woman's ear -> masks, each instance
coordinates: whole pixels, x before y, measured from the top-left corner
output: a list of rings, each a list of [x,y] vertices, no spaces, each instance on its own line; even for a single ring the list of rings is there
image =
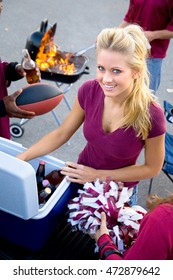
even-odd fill
[[[134,80],[139,78],[140,76],[140,72],[134,72],[132,76],[132,77]]]

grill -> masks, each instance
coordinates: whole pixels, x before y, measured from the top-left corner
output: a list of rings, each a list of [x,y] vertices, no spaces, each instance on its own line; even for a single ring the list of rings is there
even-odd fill
[[[49,80],[62,83],[70,84],[75,82],[84,74],[89,74],[89,68],[87,65],[88,60],[86,56],[80,53],[82,52],[73,53],[64,51],[64,52],[57,50],[55,55],[55,59],[61,60],[68,59],[68,61],[67,66],[73,64],[75,68],[75,72],[73,73],[63,73],[62,69],[60,72],[59,68],[59,64],[46,68],[48,69],[42,70],[41,68],[41,75],[42,79]],[[36,60],[38,54],[40,49],[41,44],[42,44],[46,41],[45,44],[44,52],[46,53],[46,48],[50,46],[51,45],[55,35],[56,29],[56,23],[48,29],[48,21],[47,19],[43,21],[42,21],[40,25],[40,29],[33,32],[30,35],[27,39],[25,48],[27,48],[33,60]],[[94,48],[94,45],[90,46],[90,47],[83,50],[83,53],[90,48]],[[47,37],[47,41],[43,38]]]
[[[87,64],[88,60],[86,56],[84,56],[85,52],[91,49],[95,48],[95,44],[93,44],[75,53],[67,52],[65,51],[63,52],[57,49],[55,54],[55,59],[59,59],[59,61],[66,59],[68,59],[68,65],[73,65],[75,70],[73,73],[65,73],[68,71],[63,72],[60,68],[61,65],[54,65],[45,69],[44,70],[40,69],[42,79],[47,80],[54,82],[59,88],[63,86],[63,90],[64,96],[63,100],[64,100],[66,104],[68,109],[71,110],[71,107],[65,95],[70,89],[74,82],[75,82],[84,74],[89,74],[89,68]],[[47,34],[47,46],[45,46],[45,53],[49,48],[53,42],[57,24],[56,23],[48,29],[48,20],[46,19],[41,22],[40,27],[29,35],[26,41],[25,47],[29,52],[32,59],[37,62],[37,57],[43,42]],[[23,136],[24,130],[23,126],[27,121],[28,123],[28,119],[23,119],[18,123],[12,123],[10,126],[10,131],[11,135],[15,138],[19,138]],[[53,110],[52,111],[53,116],[58,124],[58,125],[62,124],[59,118]]]

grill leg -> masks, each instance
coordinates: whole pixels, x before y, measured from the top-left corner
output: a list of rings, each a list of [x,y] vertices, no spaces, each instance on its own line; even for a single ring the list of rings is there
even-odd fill
[[[148,195],[150,195],[153,181],[153,177],[152,179],[151,177],[150,182],[148,191]]]
[[[57,122],[59,126],[61,125],[61,121],[60,120],[56,114],[54,110],[51,110],[51,112]],[[70,141],[68,141],[67,144],[70,145]]]
[[[71,107],[65,95],[70,89],[72,87],[73,83],[70,83],[72,84],[68,84],[63,90],[64,96],[64,98],[63,98],[65,102],[67,107],[69,110],[70,112],[72,108]],[[59,87],[63,86],[63,83],[57,82],[54,83],[58,86],[57,87],[61,88]]]
[[[56,114],[54,110],[51,110],[51,112],[53,115],[59,126],[61,125],[61,121],[60,120]]]
[[[71,107],[66,97],[65,98],[65,94],[63,98],[69,110],[70,112],[72,108]]]

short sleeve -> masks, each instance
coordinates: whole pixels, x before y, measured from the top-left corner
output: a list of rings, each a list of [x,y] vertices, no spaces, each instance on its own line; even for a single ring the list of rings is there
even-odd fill
[[[78,92],[78,99],[79,103],[83,110],[84,108],[84,89],[85,85],[83,83],[83,85],[79,87]]]
[[[161,135],[165,133],[166,131],[166,121],[163,110],[160,106],[160,105],[156,103],[152,103],[150,107],[151,122],[152,126],[151,131],[149,133],[148,138],[156,137]]]
[[[79,87],[78,94],[78,99],[79,103],[83,110],[85,110],[86,109],[88,105],[92,104],[94,96],[94,93],[97,89],[99,85],[98,84],[94,78],[93,80],[89,80],[85,82]]]

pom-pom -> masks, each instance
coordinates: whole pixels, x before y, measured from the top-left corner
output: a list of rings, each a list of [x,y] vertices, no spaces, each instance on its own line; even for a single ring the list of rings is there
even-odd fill
[[[129,189],[121,183],[117,183],[113,181],[107,181],[106,183],[102,183],[98,180],[94,183],[85,183],[83,190],[78,190],[79,196],[71,200],[68,205],[69,211],[69,217],[68,222],[70,222],[72,226],[72,230],[79,230],[83,232],[91,235],[95,234],[96,230],[99,228],[101,219],[101,212],[105,212],[107,220],[107,226],[111,237],[113,241],[121,252],[124,252],[136,239],[140,224],[140,222],[146,212],[144,208],[137,206],[130,207],[129,203],[132,193],[133,189]]]

